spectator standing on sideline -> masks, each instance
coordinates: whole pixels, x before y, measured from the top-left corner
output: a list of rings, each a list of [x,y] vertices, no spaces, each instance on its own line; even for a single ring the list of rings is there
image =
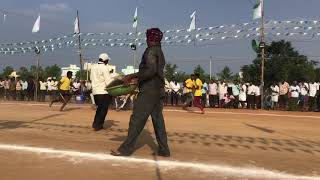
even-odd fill
[[[220,81],[218,85],[219,101],[219,107],[222,108],[224,103],[225,97],[226,96],[228,91],[228,87],[226,83],[225,84],[224,80],[221,80],[221,83]]]
[[[309,97],[309,111],[316,111],[316,99],[318,84],[315,82],[311,82],[309,85],[309,95],[308,93]]]
[[[170,95],[172,90],[171,89],[170,84],[166,78],[165,80],[165,88],[164,86],[165,91],[164,104],[166,107],[170,98]]]
[[[292,85],[291,85],[289,89],[290,93],[289,108],[290,111],[297,111],[298,109],[298,103],[300,91],[300,87],[298,86],[297,81],[294,81]]]
[[[28,82],[25,80],[20,81],[22,82],[22,100],[25,101],[27,97],[27,94]]]
[[[4,86],[4,81],[1,77],[0,79],[0,99],[4,99],[4,93],[5,95],[4,91],[5,93]]]
[[[18,78],[16,78],[16,100],[18,101],[22,100],[21,96],[22,98],[22,87],[21,80]]]
[[[241,108],[246,108],[247,96],[247,87],[245,83],[242,83],[240,90],[239,97],[239,101],[241,105]]]
[[[174,106],[178,106],[179,98],[180,84],[178,83],[174,80],[170,82],[171,96],[171,105]]]
[[[239,109],[239,101],[240,89],[241,89],[239,84],[240,83],[237,82],[233,83],[231,87],[232,87],[232,94],[234,99],[233,102],[233,107],[237,109],[238,107]]]
[[[32,77],[29,77],[28,82],[27,93],[27,97],[28,101],[34,101],[35,84],[35,83]]]
[[[204,109],[207,105],[207,101],[208,89],[208,85],[206,81],[204,80],[203,79],[202,93],[201,102],[203,108],[204,106]]]
[[[47,85],[46,81],[44,81],[42,77],[41,77],[39,81],[40,88],[39,101],[44,102],[45,100],[45,98],[47,90]]]
[[[10,100],[16,100],[16,82],[14,77],[12,77],[10,81],[10,90],[9,88],[10,94]]]
[[[248,109],[254,109],[255,107],[255,91],[256,89],[254,84],[252,83],[250,83],[248,87],[247,96],[248,105],[247,106]]]
[[[261,86],[259,85],[255,85],[254,89],[255,88],[254,92],[255,96],[254,98],[255,100],[254,99],[255,104],[255,108],[257,109],[261,109],[261,91],[260,93],[261,89]]]
[[[271,85],[270,90],[271,88],[271,99],[272,103],[271,107],[273,110],[278,108],[279,93],[280,91],[279,87],[275,82]]]
[[[212,79],[209,84],[209,103],[211,108],[218,107],[219,105],[218,87],[217,83]]]
[[[289,85],[286,81],[281,82],[283,83],[279,83],[279,90],[280,88],[279,97],[279,109],[282,110],[287,110],[288,103],[288,99]]]
[[[300,98],[301,110],[304,111],[308,111],[309,104],[308,99],[309,101],[309,94],[308,96],[309,90],[309,84],[304,82],[302,82],[299,84],[300,92],[300,96],[301,94]]]
[[[5,98],[3,99],[8,100],[10,99],[10,85],[11,83],[9,78],[7,77],[6,76],[4,83],[4,96]]]

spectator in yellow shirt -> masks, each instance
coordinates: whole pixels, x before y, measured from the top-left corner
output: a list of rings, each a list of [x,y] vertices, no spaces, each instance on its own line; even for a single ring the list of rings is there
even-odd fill
[[[202,82],[199,77],[200,76],[197,72],[195,75],[196,78],[195,83],[194,103],[194,106],[200,108],[200,109],[202,113],[203,115],[204,113],[204,108],[201,104],[202,90],[203,83]]]
[[[60,111],[63,111],[64,108],[70,100],[72,96],[70,93],[70,88],[72,85],[72,71],[68,71],[67,74],[68,75],[64,77],[60,80],[59,93],[59,97],[51,101],[49,107],[50,107],[56,102],[60,102],[60,100],[63,104],[60,109]]]

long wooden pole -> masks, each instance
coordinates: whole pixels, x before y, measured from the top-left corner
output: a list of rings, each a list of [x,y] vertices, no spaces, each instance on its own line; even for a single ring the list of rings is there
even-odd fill
[[[264,23],[264,0],[260,0],[262,10],[261,25],[261,33],[260,37],[261,51],[261,93],[261,109],[265,108],[264,107],[264,75],[265,58],[265,40]]]
[[[78,36],[78,50],[79,54],[80,70],[80,76],[79,78],[81,83],[82,77],[83,66],[82,57],[81,43],[81,39],[80,26],[79,12],[77,9],[78,28],[79,31]],[[81,95],[83,95],[82,88],[80,88]]]

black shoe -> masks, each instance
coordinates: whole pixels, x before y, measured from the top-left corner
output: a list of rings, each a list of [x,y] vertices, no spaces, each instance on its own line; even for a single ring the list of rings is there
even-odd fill
[[[98,127],[100,128],[94,128],[94,131],[99,131],[103,129],[103,127]]]
[[[157,154],[159,156],[166,157],[170,157],[170,153],[167,153],[159,151]]]

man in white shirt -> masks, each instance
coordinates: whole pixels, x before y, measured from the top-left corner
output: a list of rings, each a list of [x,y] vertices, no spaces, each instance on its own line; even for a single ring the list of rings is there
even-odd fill
[[[226,95],[227,95],[227,91],[228,87],[226,83],[222,80],[219,84],[218,90],[219,94],[219,107],[222,108],[224,104],[224,100]]]
[[[112,102],[112,98],[108,93],[106,90],[106,86],[110,84],[112,80],[108,66],[107,67],[110,58],[109,57],[107,53],[101,53],[99,57],[99,62],[96,64],[92,65],[91,69],[91,73],[90,77],[92,82],[92,92],[94,96],[94,100],[97,107],[96,112],[92,126],[96,132],[97,131],[102,130],[105,120],[105,118],[108,112],[108,108],[111,102]]]
[[[302,82],[299,84],[301,97],[300,100],[302,101],[301,103],[302,107],[302,111],[308,111],[309,103],[309,94],[308,96],[309,90],[309,84],[304,82]]]
[[[255,108],[257,109],[261,109],[261,94],[260,90],[261,92],[260,87],[261,89],[260,85],[255,85],[254,89],[255,88],[254,92],[255,90],[255,98],[254,96],[255,100]]]
[[[23,101],[26,100],[27,94],[28,82],[25,80],[21,80],[22,88],[22,99]]]
[[[313,82],[309,83],[309,108],[310,111],[315,111],[316,109],[316,97],[318,89],[318,84],[316,82]]]
[[[247,95],[247,103],[248,101],[247,105],[248,103],[247,108],[250,109],[254,109],[255,107],[255,89],[256,91],[255,85],[254,85],[251,83],[250,83],[248,88]]]
[[[300,92],[300,88],[297,83],[297,81],[295,81],[294,80],[293,85],[290,86],[289,91],[291,94],[289,104],[289,110],[292,111],[297,111],[298,109],[298,103]]]
[[[219,102],[218,91],[218,87],[217,83],[213,80],[211,80],[209,84],[209,103],[211,108],[216,107],[218,107]]]
[[[41,77],[39,82],[40,88],[40,95],[39,100],[43,102],[45,101],[45,97],[47,90],[47,84]]]
[[[279,94],[280,90],[278,85],[275,83],[273,83],[270,88],[271,88],[271,95],[272,99],[271,97],[272,105],[272,109],[276,109],[278,106]]]
[[[246,107],[247,97],[247,88],[246,83],[242,83],[244,84],[240,85],[241,89],[240,87],[239,100],[241,107],[241,108],[245,108]]]
[[[173,106],[177,106],[179,101],[179,94],[180,88],[181,88],[179,83],[178,83],[174,80],[170,82],[171,96],[171,105]]]
[[[202,94],[201,101],[202,107],[206,107],[207,105],[207,99],[208,89],[208,85],[206,81],[204,79],[203,81],[202,90]]]

